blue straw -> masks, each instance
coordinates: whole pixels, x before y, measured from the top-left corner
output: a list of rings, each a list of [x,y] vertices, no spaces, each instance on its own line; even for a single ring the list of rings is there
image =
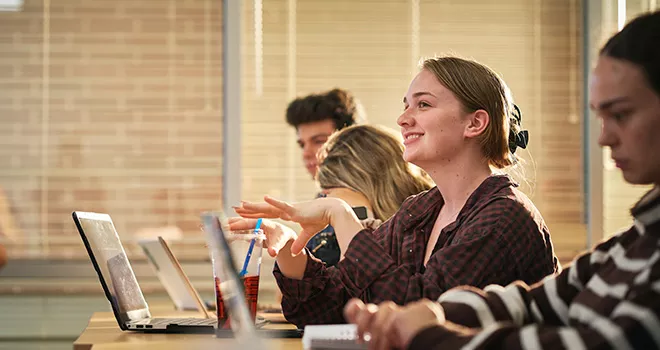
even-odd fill
[[[244,262],[243,267],[239,274],[240,277],[244,277],[247,273],[247,269],[254,247],[256,239],[257,238],[253,238],[248,249]],[[262,223],[262,218],[258,218],[254,231],[256,235],[258,231],[259,230]]]

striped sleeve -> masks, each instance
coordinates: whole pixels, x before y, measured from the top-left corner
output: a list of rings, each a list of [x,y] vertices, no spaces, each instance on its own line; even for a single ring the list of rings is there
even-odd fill
[[[592,253],[581,256],[573,265],[556,277],[550,277],[530,288],[522,284],[513,284],[506,287],[490,287],[483,291],[472,289],[453,290],[442,296],[440,302],[445,309],[448,323],[423,330],[412,341],[408,349],[436,349],[445,348],[484,349],[496,348],[513,349],[582,349],[595,348],[628,349],[660,349],[660,265],[655,258],[649,275],[644,276],[652,283],[609,285],[591,272],[609,258],[619,260],[618,267],[626,269],[636,269],[641,262],[618,257],[617,251],[622,251],[614,238],[596,247]],[[599,303],[606,303],[611,311],[603,312],[599,307]],[[583,290],[579,299],[574,297]]]
[[[482,290],[471,287],[461,287],[453,289],[443,294],[438,300],[445,311],[447,320],[463,326],[477,328],[485,328],[499,322],[508,322],[515,326],[521,326],[531,323],[543,323],[561,326],[567,324],[568,316],[568,305],[579,292],[583,290],[585,284],[591,277],[596,261],[592,261],[592,254],[586,254],[576,259],[572,265],[557,276],[551,275],[530,288],[522,282],[515,282],[505,287],[494,285],[489,286]]]
[[[494,322],[479,330],[449,324],[425,329],[414,338],[409,346],[410,350],[423,349],[470,349],[479,350],[496,348],[501,349],[602,349],[600,348],[625,350],[640,349],[660,349],[660,281],[629,290],[634,297],[618,302],[609,316],[603,316],[586,305],[576,302],[571,309],[572,326],[538,323],[532,323],[520,326],[508,321]]]

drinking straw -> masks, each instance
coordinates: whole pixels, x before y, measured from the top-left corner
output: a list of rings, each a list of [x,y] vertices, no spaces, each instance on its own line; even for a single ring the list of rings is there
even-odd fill
[[[242,269],[239,274],[240,277],[244,277],[247,273],[247,268],[252,254],[256,239],[256,237],[252,239],[246,255]],[[260,227],[262,223],[262,218],[258,218],[254,231],[255,235],[257,234]]]

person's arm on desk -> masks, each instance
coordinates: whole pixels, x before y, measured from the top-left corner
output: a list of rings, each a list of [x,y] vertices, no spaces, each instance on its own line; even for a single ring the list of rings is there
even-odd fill
[[[242,218],[230,219],[230,229],[241,229],[253,227],[258,217],[279,218],[299,223],[302,228],[300,235],[290,234],[271,234],[269,238],[269,253],[278,257],[274,272],[276,279],[284,297],[282,302],[283,310],[287,320],[301,327],[307,324],[328,323],[343,323],[342,307],[350,297],[363,292],[362,284],[370,284],[369,280],[380,273],[380,269],[357,279],[363,283],[352,282],[354,274],[332,268],[326,270],[324,264],[303,249],[308,240],[317,232],[329,224],[334,226],[341,252],[347,252],[346,259],[341,259],[340,264],[351,256],[349,246],[353,247],[359,234],[365,234],[365,230],[351,207],[343,201],[335,198],[321,198],[307,203],[289,204],[266,197],[267,203],[244,203],[235,210]],[[282,247],[281,250],[271,251],[276,245]]]

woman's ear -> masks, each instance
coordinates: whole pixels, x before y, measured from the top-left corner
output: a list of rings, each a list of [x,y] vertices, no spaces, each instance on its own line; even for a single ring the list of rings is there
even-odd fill
[[[483,134],[489,124],[490,120],[488,113],[485,110],[481,109],[474,112],[467,116],[468,122],[465,128],[464,136],[467,138],[473,138],[477,137],[482,134]]]

